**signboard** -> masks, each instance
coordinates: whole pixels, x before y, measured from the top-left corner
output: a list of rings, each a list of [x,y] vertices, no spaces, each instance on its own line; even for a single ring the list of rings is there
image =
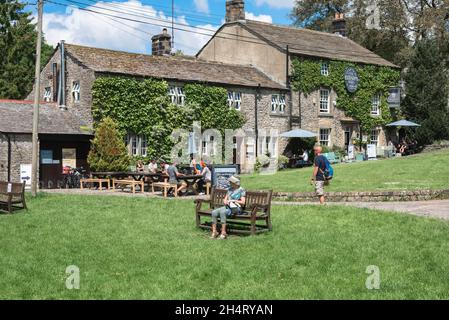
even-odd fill
[[[21,164],[20,167],[20,181],[25,181],[26,183],[26,187],[30,187],[31,186],[32,174],[32,165],[30,164]]]
[[[357,90],[358,89],[359,77],[355,69],[351,67],[350,67],[345,70],[344,79],[345,77],[345,83],[347,91],[351,93],[355,93]]]
[[[76,168],[76,149],[74,148],[63,148],[62,151],[62,167],[67,167]]]
[[[389,88],[389,95],[387,99],[388,104],[390,108],[398,108],[400,107],[401,97],[401,88],[399,87]]]
[[[354,149],[354,145],[348,145],[348,158],[349,160],[353,160],[355,158]]]
[[[44,164],[52,164],[53,162],[53,150],[41,150],[41,163]]]
[[[217,188],[223,189],[227,189],[230,187],[229,183],[227,179],[234,175],[238,174],[238,166],[236,165],[214,165],[212,169],[212,185]]]
[[[368,144],[367,147],[367,151],[368,159],[377,159],[377,146],[373,144]]]

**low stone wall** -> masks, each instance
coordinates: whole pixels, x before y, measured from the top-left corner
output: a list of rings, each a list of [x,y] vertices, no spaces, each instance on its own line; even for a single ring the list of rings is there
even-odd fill
[[[331,202],[373,202],[396,201],[419,201],[443,199],[449,199],[449,189],[443,190],[419,190],[397,191],[384,191],[362,192],[326,192],[326,201]],[[273,196],[276,201],[308,202],[313,202],[317,201],[317,197],[314,192],[302,193],[274,192]]]
[[[422,152],[431,152],[443,149],[448,149],[449,147],[449,143],[445,144],[439,144],[425,146]]]

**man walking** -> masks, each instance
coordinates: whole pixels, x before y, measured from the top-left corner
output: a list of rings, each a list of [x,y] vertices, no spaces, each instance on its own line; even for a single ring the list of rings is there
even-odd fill
[[[316,194],[319,198],[320,204],[324,205],[325,201],[324,192],[324,187],[325,181],[324,172],[326,169],[326,161],[325,157],[321,154],[322,150],[321,146],[318,145],[314,147],[315,158],[314,163],[313,174],[311,180],[311,184],[314,184]]]

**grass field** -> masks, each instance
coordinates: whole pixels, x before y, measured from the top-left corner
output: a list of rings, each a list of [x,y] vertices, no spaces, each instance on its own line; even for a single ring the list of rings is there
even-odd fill
[[[423,154],[401,158],[334,165],[335,176],[330,186],[325,191],[365,191],[388,190],[432,189],[449,188],[449,150]],[[243,186],[249,189],[271,189],[275,191],[292,192],[302,192],[313,191],[313,187],[309,183],[312,172],[312,167],[302,169],[292,169],[281,171],[273,175],[262,175],[258,174],[242,175]]]
[[[117,197],[42,195],[29,202],[30,210],[10,215],[0,214],[0,299],[215,299],[375,299],[410,299],[449,299],[449,223],[437,220],[344,207],[292,206],[274,206],[273,211],[274,232],[257,236],[245,237],[232,236],[226,241],[210,240],[207,233],[194,227],[194,205],[189,201]],[[65,288],[66,268],[70,264],[80,268],[80,290],[69,290]],[[369,290],[365,288],[366,270],[370,264],[380,267],[380,290]]]

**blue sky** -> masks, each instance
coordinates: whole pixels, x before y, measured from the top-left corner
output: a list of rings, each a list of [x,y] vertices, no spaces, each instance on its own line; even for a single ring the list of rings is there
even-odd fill
[[[151,36],[160,32],[163,26],[169,26],[171,11],[171,0],[60,0],[50,0],[45,3],[43,27],[46,39],[50,44],[55,45],[61,40],[65,40],[70,43],[142,53],[149,53]],[[184,30],[175,30],[175,48],[180,49],[188,54],[193,54],[209,39],[211,34],[222,24],[225,14],[225,0],[175,0],[175,16],[177,27]],[[278,24],[292,24],[288,16],[292,9],[294,0],[245,0],[245,10],[248,18]],[[80,11],[77,7],[86,8],[111,15],[110,16],[100,15],[92,12]],[[124,20],[116,17],[124,17],[131,20]],[[59,5],[50,2],[56,2],[67,5]],[[35,11],[35,6],[27,8]],[[71,1],[72,7],[67,6]]]

